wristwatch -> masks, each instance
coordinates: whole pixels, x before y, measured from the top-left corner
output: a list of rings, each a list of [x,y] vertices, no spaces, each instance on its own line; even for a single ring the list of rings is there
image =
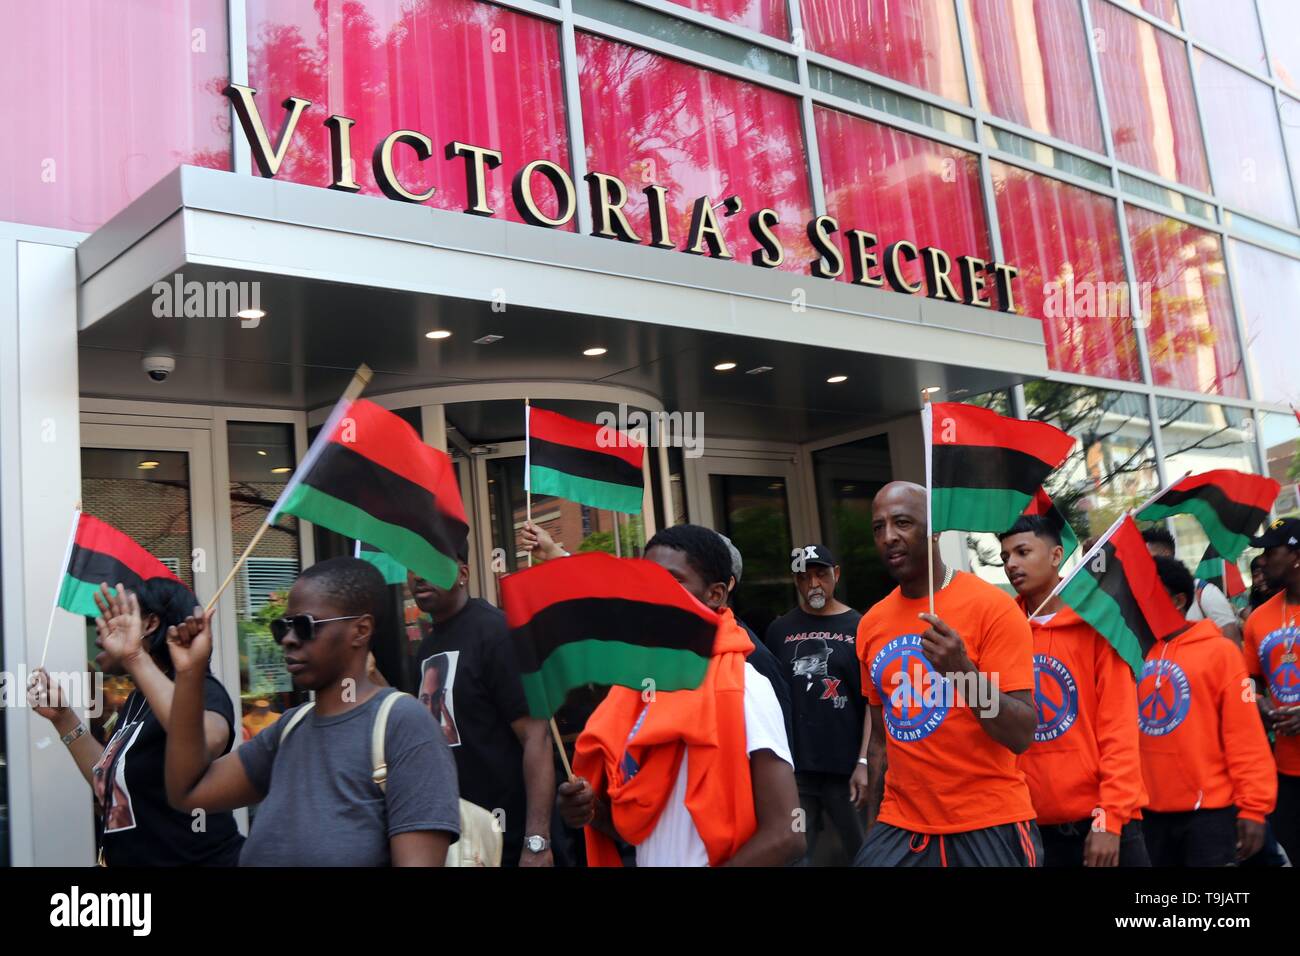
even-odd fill
[[[525,837],[524,841],[524,845],[527,850],[535,854],[539,854],[550,848],[550,841],[539,835],[530,835]]]

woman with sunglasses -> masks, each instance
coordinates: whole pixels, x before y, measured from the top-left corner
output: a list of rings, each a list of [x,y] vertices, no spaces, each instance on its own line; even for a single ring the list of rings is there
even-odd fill
[[[102,615],[96,619],[98,653],[95,664],[107,675],[129,675],[135,687],[118,712],[111,737],[101,746],[71,707],[62,704],[46,670],[37,668],[29,681],[28,695],[36,712],[51,721],[92,788],[99,814],[100,864],[114,866],[236,865],[243,840],[230,813],[188,813],[172,809],[167,800],[164,779],[166,739],[173,715],[174,675],[165,637],[169,629],[185,620],[197,601],[193,593],[177,580],[153,577],[128,593],[120,583],[114,591],[105,583],[94,597]],[[230,751],[234,734],[234,709],[229,695],[207,668],[206,657],[199,674],[202,746],[214,758]]]
[[[295,689],[316,691],[314,704],[296,706],[234,753],[215,760],[202,744],[201,668],[211,651],[210,617],[196,607],[190,617],[168,632],[167,639],[177,676],[172,731],[168,740],[166,770],[167,796],[177,809],[226,810],[261,803],[239,864],[246,866],[441,866],[459,831],[459,797],[455,764],[442,731],[425,707],[408,695],[401,695],[390,705],[382,743],[385,783],[381,788],[372,754],[372,737],[382,703],[397,691],[377,685],[368,674],[367,662],[377,609],[389,596],[381,574],[371,563],[350,557],[322,561],[302,573],[290,591],[284,618],[272,622],[272,635],[282,648]]]

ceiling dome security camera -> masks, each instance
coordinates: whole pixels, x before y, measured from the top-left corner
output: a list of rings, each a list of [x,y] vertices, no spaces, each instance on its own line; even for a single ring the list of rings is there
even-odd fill
[[[160,352],[154,352],[145,355],[142,359],[142,367],[145,373],[152,382],[161,384],[166,381],[175,368],[175,358],[169,354]]]

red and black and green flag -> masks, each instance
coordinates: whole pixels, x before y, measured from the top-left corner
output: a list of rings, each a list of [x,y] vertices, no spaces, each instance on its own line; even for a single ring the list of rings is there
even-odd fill
[[[665,691],[693,689],[703,681],[713,648],[719,617],[684,589],[662,566],[644,559],[620,559],[597,551],[549,561],[501,579],[503,604],[519,664],[531,717],[550,719],[571,689],[591,683]]]
[[[156,557],[123,532],[90,514],[80,513],[69,550],[57,605],[79,616],[98,617],[100,612],[92,596],[104,582],[115,588],[120,583],[128,590],[135,590],[143,581],[154,578],[177,579],[176,575]]]
[[[1195,571],[1196,578],[1215,584],[1231,601],[1246,595],[1248,589],[1235,562],[1226,561],[1217,551],[1212,543],[1207,548]]]
[[[1040,488],[1023,513],[1029,515],[1039,515],[1045,518],[1060,538],[1063,549],[1062,561],[1068,558],[1079,546],[1079,541],[1075,532],[1064,515],[1044,489]]]
[[[531,406],[526,406],[526,453],[525,488],[532,493],[552,495],[592,507],[632,514],[641,513],[644,493],[643,464],[645,447],[617,429],[577,420]]]
[[[926,404],[921,413],[927,453],[927,476],[931,505],[931,530],[935,532],[952,529],[1001,533],[1011,526],[1035,498],[1049,474],[1065,460],[1074,446],[1074,439],[1048,423],[1009,418],[977,406],[958,403]]]
[[[389,585],[405,584],[407,579],[407,572],[405,567],[382,551],[364,542],[357,540],[355,546],[354,556],[375,566],[383,576],[385,583]]]
[[[1086,558],[1059,589],[1061,599],[1108,641],[1133,670],[1135,675],[1140,675],[1146,653],[1158,640],[1187,625],[1186,619],[1177,611],[1160,579],[1154,561],[1131,515],[1126,515]]]
[[[1175,483],[1158,498],[1138,512],[1137,518],[1146,521],[1159,520],[1175,514],[1190,514],[1197,518],[1217,553],[1228,561],[1235,561],[1249,544],[1249,540],[1267,519],[1281,486],[1274,479],[1233,470],[1220,469],[1186,477]]]
[[[363,399],[337,407],[266,520],[272,524],[283,511],[378,548],[397,563],[441,588],[451,588],[460,572],[458,556],[465,552],[469,527],[449,456],[423,442],[413,428],[399,416]]]

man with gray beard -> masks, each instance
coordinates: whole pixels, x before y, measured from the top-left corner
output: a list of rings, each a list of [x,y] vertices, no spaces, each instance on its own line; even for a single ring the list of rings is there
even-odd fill
[[[834,597],[841,570],[832,552],[822,544],[796,549],[792,567],[799,605],[769,625],[764,642],[781,663],[783,677],[790,691],[793,730],[791,741],[800,800],[805,816],[807,852],[801,865],[811,865],[825,814],[835,828],[843,851],[833,861],[846,866],[855,856],[865,835],[861,812],[867,800],[866,748],[869,736],[855,641],[861,615]]]

